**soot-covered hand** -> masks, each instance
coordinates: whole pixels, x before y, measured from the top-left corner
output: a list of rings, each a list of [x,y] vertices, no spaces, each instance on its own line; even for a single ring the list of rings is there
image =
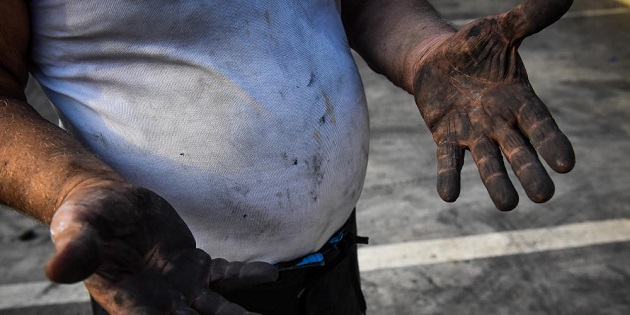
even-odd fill
[[[529,0],[506,13],[473,21],[454,34],[438,37],[415,66],[417,75],[414,87],[414,95],[419,109],[437,144],[438,173],[437,190],[444,201],[454,201],[460,194],[460,174],[466,149],[470,151],[478,167],[481,178],[497,208],[501,210],[512,210],[518,203],[518,195],[509,178],[501,154],[506,157],[530,199],[536,202],[545,202],[551,198],[556,187],[538,158],[537,151],[553,170],[562,173],[570,171],[575,163],[575,156],[569,140],[559,129],[546,107],[533,91],[517,49],[524,38],[541,30],[558,20],[570,7],[572,0]]]
[[[55,282],[70,283],[85,280],[85,284],[93,298],[111,314],[251,314],[241,307],[226,300],[212,289],[223,290],[272,281],[277,278],[277,270],[272,266],[263,262],[244,263],[213,259],[203,251],[195,248],[195,241],[190,231],[174,209],[163,199],[149,190],[125,183],[106,181],[87,181],[72,189],[54,215],[51,225],[51,231],[57,251],[47,264],[46,271],[49,278]]]

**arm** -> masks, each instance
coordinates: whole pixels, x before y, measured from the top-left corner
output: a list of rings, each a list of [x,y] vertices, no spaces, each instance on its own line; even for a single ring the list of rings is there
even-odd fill
[[[386,76],[389,80],[409,93],[413,93],[413,83],[415,78],[414,65],[431,45],[439,39],[456,33],[455,29],[442,18],[426,0],[374,0],[370,1],[352,0],[342,0],[342,17],[351,47],[359,53],[373,70]]]
[[[438,175],[437,190],[443,200],[452,201],[457,199],[460,189],[460,172],[463,164],[464,150],[470,150],[479,170],[480,175],[496,207],[501,210],[512,210],[518,203],[518,195],[507,175],[502,156],[506,157],[530,199],[536,202],[545,202],[552,197],[555,187],[537,155],[537,151],[552,169],[562,173],[570,171],[576,162],[571,144],[558,127],[545,106],[536,95],[531,87],[517,49],[524,38],[545,28],[561,17],[570,7],[572,0],[529,0],[506,13],[476,20],[456,32],[441,20],[425,0],[403,0],[389,1],[373,0],[369,1],[347,1],[343,18],[351,45],[364,57],[370,66],[415,96],[416,103],[437,144]]]
[[[245,310],[229,302],[213,291],[212,287],[234,287],[273,280],[277,275],[275,268],[263,263],[229,263],[221,259],[213,260],[204,252],[195,248],[195,240],[185,224],[176,212],[166,201],[150,191],[131,184],[89,152],[67,133],[43,119],[26,103],[23,91],[27,77],[29,41],[29,14],[26,0],[1,0],[0,5],[0,70],[0,183],[0,202],[11,206],[51,226],[51,233],[57,251],[46,265],[47,276],[53,281],[67,283],[84,280],[91,295],[111,314],[159,313],[212,314],[219,310],[228,314],[246,314]]]
[[[24,88],[27,80],[29,29],[28,9],[25,1],[0,1],[0,11],[3,17],[0,21],[0,159],[2,163],[0,170],[0,201],[24,212],[49,225],[54,212],[70,189],[88,178],[99,178],[121,180],[120,176],[81,147],[79,143],[58,127],[47,122],[36,113],[34,109],[25,102]]]

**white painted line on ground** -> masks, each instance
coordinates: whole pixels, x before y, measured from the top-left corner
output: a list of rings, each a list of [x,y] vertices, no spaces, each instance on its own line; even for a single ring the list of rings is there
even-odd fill
[[[630,219],[611,220],[581,223],[545,228],[493,233],[444,239],[429,240],[365,247],[359,248],[359,262],[361,271],[365,272],[379,270],[468,260],[576,248],[609,243],[630,241]],[[6,285],[0,285],[0,310],[15,309],[39,306],[89,302],[89,296],[82,284],[70,285],[59,285],[46,282],[34,282]]]
[[[441,239],[392,244],[360,248],[359,253],[360,268],[362,272],[405,267],[514,255],[583,247],[610,243],[630,241],[630,218],[605,221],[581,223],[542,229],[535,229]],[[0,311],[30,307],[76,303],[85,303],[89,301],[88,293],[82,284],[61,285],[45,282],[38,282],[0,285]],[[599,9],[569,12],[563,18],[578,18],[630,14],[630,7],[617,7],[619,8]],[[462,19],[450,21],[455,25],[462,26],[472,21]],[[629,6],[630,0],[616,0]]]
[[[392,244],[369,247],[359,248],[359,260],[360,270],[364,272],[379,270],[477,259],[575,248],[610,243],[630,241],[630,219],[618,219],[614,220],[581,223],[538,229],[533,229],[485,234],[445,239],[439,239]]]
[[[83,284],[65,285],[61,285],[48,282],[34,282],[30,283],[23,283],[0,286],[0,311],[10,309],[16,309],[40,306],[87,302],[89,301],[89,296]]]
[[[568,19],[590,17],[595,17],[617,15],[630,14],[630,7],[616,7],[618,8],[598,9],[587,10],[575,11],[571,11],[565,14],[561,19]],[[473,19],[457,19],[455,20],[451,20],[452,24],[459,27],[463,26],[475,20]],[[623,0],[626,1],[630,4],[630,0]]]

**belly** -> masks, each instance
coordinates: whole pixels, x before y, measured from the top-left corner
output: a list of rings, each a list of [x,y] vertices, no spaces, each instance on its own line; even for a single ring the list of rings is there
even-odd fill
[[[82,128],[80,135],[98,155],[132,181],[156,191],[172,203],[196,236],[198,246],[215,256],[241,260],[285,261],[318,249],[347,219],[358,199],[363,183],[367,161],[368,137],[366,107],[358,76],[352,70],[333,73],[313,69],[313,75],[321,79],[307,80],[301,86],[291,77],[286,77],[283,83],[277,76],[272,84],[254,78],[252,91],[219,75],[215,81],[204,69],[203,80],[211,80],[207,88],[182,88],[181,93],[170,90],[160,97],[135,93],[134,104],[152,104],[150,109],[142,105],[130,115],[116,115],[123,120],[104,120],[100,128]],[[127,111],[130,104],[125,104],[120,110]],[[187,76],[196,71],[188,68]],[[311,71],[302,74],[309,78]]]
[[[32,7],[38,22],[33,26],[35,74],[61,112],[66,126],[101,158],[133,182],[153,190],[171,202],[192,230],[200,247],[213,256],[236,260],[286,261],[316,250],[346,221],[359,197],[365,174],[368,146],[367,110],[359,76],[346,42],[335,1],[294,2],[290,5],[277,1],[246,2],[217,10],[210,0],[199,7],[134,9],[112,6],[119,13],[99,17],[98,0],[90,6],[68,2],[65,6]],[[178,4],[165,1],[163,6]],[[45,12],[53,9],[65,12]]]

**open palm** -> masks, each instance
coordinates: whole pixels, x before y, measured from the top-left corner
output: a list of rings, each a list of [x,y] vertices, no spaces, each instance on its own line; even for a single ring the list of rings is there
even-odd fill
[[[47,265],[47,275],[53,281],[68,283],[84,280],[92,297],[111,314],[250,314],[243,308],[224,299],[215,290],[223,290],[276,280],[277,272],[273,266],[260,262],[244,263],[213,259],[206,253],[196,248],[194,238],[185,224],[168,202],[149,190],[122,182],[96,181],[84,182],[69,193],[53,217],[51,230],[57,251]]]
[[[414,91],[417,105],[438,146],[438,192],[444,201],[454,201],[460,193],[460,174],[466,148],[470,151],[478,167],[481,178],[497,208],[501,210],[512,210],[518,203],[518,195],[508,176],[502,158],[503,152],[530,199],[536,202],[544,202],[550,199],[554,192],[554,185],[538,157],[536,150],[552,169],[562,173],[570,171],[575,163],[573,149],[567,138],[559,129],[546,107],[533,91],[517,49],[524,38],[541,30],[559,19],[570,7],[572,0],[545,1],[541,0],[530,0],[504,14],[483,18],[470,23],[455,34],[438,39],[417,64]]]

